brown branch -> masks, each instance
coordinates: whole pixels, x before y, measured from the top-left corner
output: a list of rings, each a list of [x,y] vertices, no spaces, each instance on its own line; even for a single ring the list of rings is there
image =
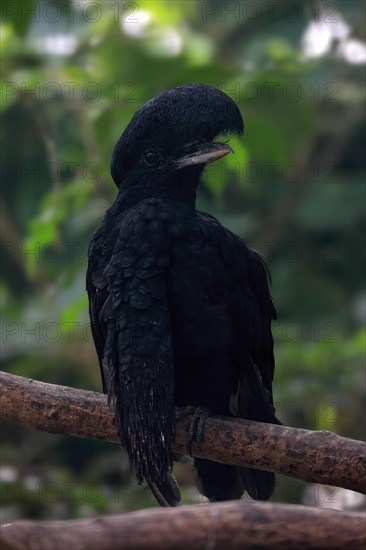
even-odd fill
[[[366,548],[365,519],[363,513],[347,513],[306,507],[277,504],[262,504],[223,503],[215,504],[187,506],[171,509],[149,509],[122,515],[106,516],[81,520],[44,522],[16,521],[3,527],[1,536],[3,550],[25,550],[29,548],[61,550],[68,548],[75,550],[174,550],[228,550],[260,548],[282,549],[286,548],[297,549]]]
[[[204,442],[200,448],[193,444],[192,455],[228,464],[258,468],[288,475],[307,481],[328,484],[366,493],[366,443],[342,437],[327,431],[311,431],[224,417],[211,417],[206,420],[204,434]],[[107,406],[105,396],[97,393],[49,384],[5,373],[0,374],[1,391],[0,404],[4,420],[18,424],[30,426],[50,432],[110,441],[119,442],[113,421],[113,415]],[[174,451],[181,454],[187,453],[187,419],[178,423]]]

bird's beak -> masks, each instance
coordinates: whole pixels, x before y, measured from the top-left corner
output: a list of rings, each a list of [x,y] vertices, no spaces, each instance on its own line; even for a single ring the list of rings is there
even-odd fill
[[[212,162],[228,154],[233,152],[232,148],[228,145],[223,143],[212,142],[208,143],[197,145],[195,149],[188,154],[180,158],[176,162],[176,167],[179,169],[194,165],[207,164]]]

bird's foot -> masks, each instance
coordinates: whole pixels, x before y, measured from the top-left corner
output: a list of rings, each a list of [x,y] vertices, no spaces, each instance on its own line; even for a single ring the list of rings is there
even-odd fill
[[[207,418],[210,415],[211,411],[205,407],[187,406],[179,409],[177,413],[176,420],[178,421],[189,416],[191,416],[188,426],[187,433],[188,431],[188,451],[190,456],[192,456],[192,446],[195,442],[199,448],[203,441],[204,425]]]

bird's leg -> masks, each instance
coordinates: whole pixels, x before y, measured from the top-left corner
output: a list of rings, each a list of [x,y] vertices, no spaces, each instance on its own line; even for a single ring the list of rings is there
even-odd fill
[[[187,428],[188,436],[188,451],[190,456],[192,456],[192,444],[196,443],[199,448],[203,441],[204,426],[206,418],[210,415],[211,411],[205,407],[187,406],[178,409],[176,419],[178,421],[188,416],[192,416]]]
[[[202,407],[198,407],[195,412],[193,416],[193,421],[190,425],[190,430],[189,432],[190,438],[196,442],[199,447],[203,442],[204,424],[211,411],[209,409]]]
[[[176,421],[178,422],[188,416],[193,415],[197,408],[198,407],[192,406],[184,406],[182,407],[176,407]]]

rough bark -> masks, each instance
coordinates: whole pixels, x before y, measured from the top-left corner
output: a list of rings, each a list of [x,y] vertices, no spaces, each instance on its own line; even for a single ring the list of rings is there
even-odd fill
[[[25,550],[32,548],[39,550],[63,550],[67,548],[77,550],[223,550],[266,548],[279,549],[288,548],[295,549],[366,548],[365,517],[360,513],[348,513],[298,506],[275,504],[258,504],[222,503],[203,505],[187,506],[171,509],[150,509],[117,516],[104,516],[83,520],[42,522],[16,521],[3,527],[2,532],[2,549],[7,550]]]
[[[206,420],[204,431],[204,443],[199,448],[194,444],[191,455],[229,464],[258,468],[288,475],[310,482],[322,483],[366,493],[366,443],[342,437],[330,432],[322,431],[317,432],[224,417],[211,417]],[[1,372],[0,378],[1,388],[0,404],[3,420],[55,433],[119,442],[112,414],[107,405],[105,396],[97,393],[49,384]],[[187,428],[189,417],[178,423],[174,451],[181,454],[187,453]]]

